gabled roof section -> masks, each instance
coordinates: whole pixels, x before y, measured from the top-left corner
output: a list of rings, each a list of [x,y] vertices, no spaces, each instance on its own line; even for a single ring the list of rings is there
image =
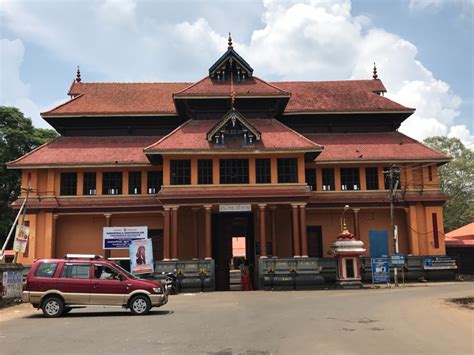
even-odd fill
[[[209,72],[209,76],[213,78],[217,76],[217,72],[227,68],[231,68],[240,69],[242,74],[244,74],[248,77],[252,77],[253,70],[250,66],[233,48],[232,39],[229,32],[228,45],[228,50],[210,67]]]
[[[261,133],[261,137],[260,141],[255,141],[253,145],[243,146],[240,142],[232,141],[226,141],[226,145],[216,146],[211,142],[206,139],[207,133],[221,121],[217,120],[189,120],[177,128],[172,132],[155,143],[145,148],[145,154],[178,154],[183,153],[190,154],[194,153],[203,154],[235,153],[246,152],[250,153],[255,152],[317,152],[321,151],[323,147],[291,129],[282,123],[275,119],[247,119],[248,123]]]
[[[248,131],[254,135],[256,140],[259,141],[261,138],[261,133],[246,120],[238,111],[233,108],[228,113],[223,116],[222,120],[215,125],[207,134],[207,140],[212,141],[214,136],[228,123],[231,121],[233,126],[235,126],[237,122],[240,122]]]
[[[257,77],[253,77],[249,78],[244,81],[218,81],[206,76],[198,82],[174,94],[174,98],[195,97],[229,97],[232,91],[238,97],[272,96],[280,97],[291,97],[290,93],[280,88],[276,84],[271,84]]]

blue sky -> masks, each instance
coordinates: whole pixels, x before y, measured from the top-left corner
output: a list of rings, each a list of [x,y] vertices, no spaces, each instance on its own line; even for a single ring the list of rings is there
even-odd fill
[[[40,128],[48,125],[39,117],[39,113],[67,100],[66,92],[75,75],[76,65],[80,63],[83,81],[193,81],[203,78],[212,63],[225,51],[227,33],[231,30],[235,43],[234,47],[254,68],[254,74],[266,80],[331,80],[371,78],[372,62],[376,61],[380,76],[389,91],[387,96],[418,111],[402,125],[401,131],[417,139],[433,135],[457,136],[474,149],[473,102],[473,36],[474,0],[377,0],[247,1],[149,1],[130,0],[64,1],[54,0],[44,1],[0,0],[0,104],[19,106]]]

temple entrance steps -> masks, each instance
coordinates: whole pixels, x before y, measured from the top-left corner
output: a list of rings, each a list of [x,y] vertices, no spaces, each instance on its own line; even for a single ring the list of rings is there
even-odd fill
[[[241,289],[241,270],[239,269],[233,269],[235,270],[230,270],[229,280],[230,288],[231,291],[240,291]]]

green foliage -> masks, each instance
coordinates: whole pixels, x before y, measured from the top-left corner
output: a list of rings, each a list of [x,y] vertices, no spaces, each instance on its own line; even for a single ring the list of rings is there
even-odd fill
[[[14,107],[10,107],[0,106],[0,248],[7,235],[15,216],[15,212],[9,208],[9,204],[16,200],[20,193],[21,183],[20,171],[16,170],[7,170],[5,163],[16,159],[27,153],[37,147],[58,136],[54,130],[46,129],[37,129],[32,124],[31,119],[25,118],[22,112],[18,109]]]
[[[442,190],[449,196],[449,200],[444,207],[444,223],[446,231],[451,231],[474,221],[474,152],[463,145],[459,139],[439,136],[425,138],[424,143],[452,157],[452,161],[444,165],[439,168],[439,179]]]

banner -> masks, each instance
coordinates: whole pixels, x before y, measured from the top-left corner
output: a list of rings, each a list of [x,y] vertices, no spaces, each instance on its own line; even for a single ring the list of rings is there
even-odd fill
[[[133,240],[130,244],[129,248],[130,260],[130,269],[132,274],[137,274],[154,273],[154,265],[152,243],[152,239],[144,239],[142,240]]]
[[[140,240],[148,238],[148,226],[140,226],[136,227],[103,227],[103,249],[128,249],[132,240]]]
[[[442,270],[457,269],[456,261],[454,258],[447,256],[433,256],[431,257],[425,257],[424,260],[424,270]]]
[[[19,253],[24,253],[26,249],[27,244],[30,232],[30,231],[29,227],[22,225],[17,225],[16,231],[15,234],[15,238],[13,247],[13,251]]]
[[[372,280],[374,284],[383,283],[390,283],[390,278],[389,259],[387,258],[372,258],[371,261],[372,276]]]

